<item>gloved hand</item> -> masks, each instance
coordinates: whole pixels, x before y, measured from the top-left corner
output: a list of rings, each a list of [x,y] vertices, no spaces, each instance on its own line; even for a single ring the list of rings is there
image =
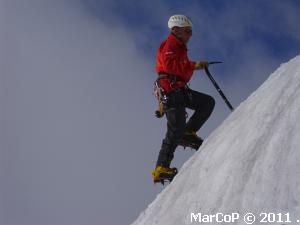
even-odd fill
[[[196,62],[194,69],[196,70],[205,69],[203,68],[208,68],[209,64],[207,61],[198,61],[200,62]]]

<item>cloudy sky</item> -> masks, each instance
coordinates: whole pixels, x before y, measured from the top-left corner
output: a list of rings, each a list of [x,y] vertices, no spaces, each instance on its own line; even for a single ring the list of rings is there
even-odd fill
[[[298,24],[300,17],[300,2],[289,0],[258,0],[246,1],[228,0],[154,1],[138,0],[127,1],[111,0],[0,0],[0,117],[1,121],[0,140],[0,225],[129,225],[163,188],[159,185],[153,186],[150,173],[154,167],[162,139],[166,130],[166,119],[156,119],[153,115],[157,105],[152,95],[155,72],[155,54],[160,42],[168,35],[167,20],[172,14],[185,14],[191,17],[194,24],[193,36],[189,44],[189,57],[194,60],[222,60],[223,64],[211,67],[211,72],[233,105],[237,106],[245,99],[282,63],[299,54],[300,50],[300,32]],[[191,82],[190,88],[213,95],[217,103],[214,113],[198,134],[205,138],[231,113],[203,72],[196,72]],[[194,152],[178,149],[172,166],[180,167]]]

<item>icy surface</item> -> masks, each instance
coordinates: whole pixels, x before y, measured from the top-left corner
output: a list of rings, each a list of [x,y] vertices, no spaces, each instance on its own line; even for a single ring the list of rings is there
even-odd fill
[[[206,223],[191,221],[191,213],[214,214],[220,212],[224,214],[239,213],[241,217],[247,212],[252,212],[258,220],[252,224],[264,224],[259,222],[261,212],[290,213],[291,223],[280,222],[275,224],[297,224],[296,220],[300,218],[300,126],[300,55],[283,64],[246,100],[226,119],[220,127],[215,130],[203,144],[198,152],[181,168],[179,173],[172,183],[166,187],[132,225],[168,225],[201,224],[222,224],[224,223]],[[242,218],[230,224],[246,224]]]

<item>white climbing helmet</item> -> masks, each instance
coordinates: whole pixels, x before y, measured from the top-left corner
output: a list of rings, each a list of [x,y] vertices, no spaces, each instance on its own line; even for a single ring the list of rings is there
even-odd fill
[[[170,17],[168,23],[168,28],[171,29],[176,26],[179,27],[185,27],[189,26],[192,27],[192,22],[187,16],[183,15],[174,15]]]

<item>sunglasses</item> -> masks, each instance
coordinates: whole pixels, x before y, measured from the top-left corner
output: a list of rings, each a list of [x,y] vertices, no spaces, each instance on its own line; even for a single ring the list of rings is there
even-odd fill
[[[187,28],[183,30],[185,31],[184,32],[188,34],[192,34],[192,29]]]

